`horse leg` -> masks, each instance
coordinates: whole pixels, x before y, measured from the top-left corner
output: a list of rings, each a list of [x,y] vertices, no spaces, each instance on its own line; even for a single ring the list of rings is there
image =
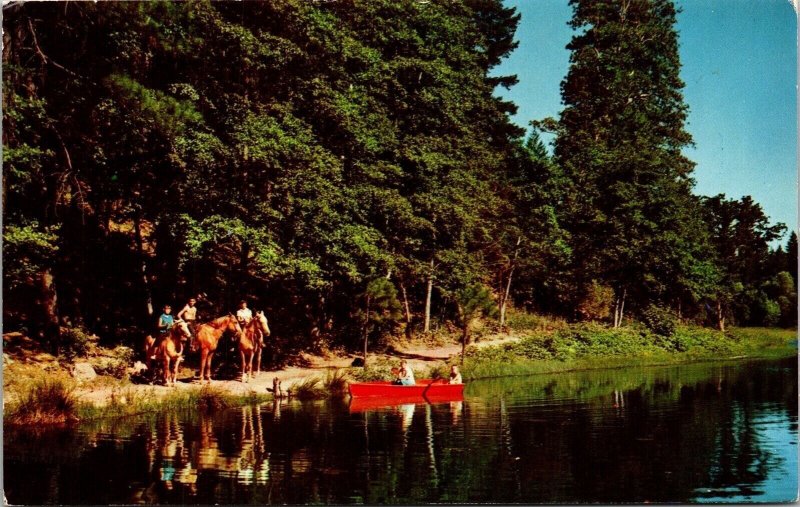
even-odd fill
[[[173,386],[176,382],[177,380],[177,376],[180,366],[181,361],[182,363],[183,358],[182,354],[180,354],[176,357],[175,362],[173,376]]]
[[[202,347],[201,352],[201,357],[199,377],[201,382],[203,381],[205,372],[206,366],[208,362],[208,349]]]
[[[257,346],[255,353],[256,365],[255,374],[256,374],[260,373],[261,359],[263,348],[264,347],[259,346],[258,348]]]
[[[165,353],[163,359],[163,373],[164,385],[167,386],[169,385],[170,371],[170,360],[169,355]]]
[[[250,351],[250,353],[248,363],[248,372],[251,378],[254,378],[253,369],[253,363],[256,349],[254,347],[254,349]]]
[[[240,351],[241,371],[241,382],[247,382],[247,372],[245,354],[244,350],[240,348],[239,353]]]
[[[207,379],[210,384],[211,381],[212,364],[212,360],[214,353],[214,351],[210,351],[208,352],[207,361]]]

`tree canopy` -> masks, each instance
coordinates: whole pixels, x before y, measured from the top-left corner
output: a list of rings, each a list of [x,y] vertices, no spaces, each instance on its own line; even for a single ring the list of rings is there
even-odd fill
[[[692,194],[691,163],[681,150],[692,142],[684,127],[687,109],[681,94],[674,5],[668,0],[625,2],[573,0],[571,68],[562,85],[565,108],[559,119],[540,123],[558,132],[552,156],[535,132],[529,135],[509,119],[517,106],[494,95],[497,86],[513,87],[516,76],[498,76],[492,71],[514,48],[519,14],[498,0],[327,2],[272,0],[256,2],[13,3],[4,7],[3,124],[4,322],[46,337],[55,324],[85,327],[112,339],[129,340],[154,323],[155,308],[202,293],[201,312],[209,319],[244,298],[268,311],[276,332],[305,346],[321,335],[358,347],[365,332],[365,293],[389,293],[409,332],[430,327],[430,322],[457,321],[464,290],[491,296],[503,320],[508,305],[575,318],[593,318],[610,305],[621,323],[626,296],[631,309],[656,303],[702,321],[707,308],[719,302],[736,321],[770,321],[777,304],[780,322],[789,322],[789,276],[796,287],[796,235],[783,252],[768,249],[781,233],[751,200],[702,199]],[[766,310],[744,316],[732,296],[749,289]]]

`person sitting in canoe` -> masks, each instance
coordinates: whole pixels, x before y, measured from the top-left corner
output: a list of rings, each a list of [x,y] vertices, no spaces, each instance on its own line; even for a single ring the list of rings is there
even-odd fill
[[[463,384],[462,377],[457,365],[452,365],[451,367],[449,379],[449,384]]]
[[[414,376],[413,371],[408,364],[406,360],[402,360],[399,369],[392,369],[392,373],[396,375],[396,379],[392,383],[399,385],[415,385],[415,380]]]

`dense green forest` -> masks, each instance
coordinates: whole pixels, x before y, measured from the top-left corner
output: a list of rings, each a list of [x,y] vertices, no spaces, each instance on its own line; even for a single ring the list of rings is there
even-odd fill
[[[268,313],[273,332],[304,348],[324,339],[355,348],[367,336],[388,332],[421,333],[450,322],[457,325],[478,314],[495,315],[503,326],[509,307],[576,320],[599,320],[618,327],[631,319],[657,319],[667,314],[702,325],[796,325],[796,234],[781,247],[786,227],[773,224],[754,200],[693,195],[692,164],[681,151],[693,142],[686,130],[674,5],[669,0],[571,0],[574,11],[570,69],[562,84],[563,110],[559,118],[540,119],[529,134],[509,120],[517,106],[494,95],[497,87],[513,87],[516,76],[496,76],[492,70],[514,50],[518,14],[498,0],[268,0],[255,2],[13,2],[3,7],[3,317],[5,330],[20,329],[53,341],[62,327],[87,329],[109,340],[132,342],[152,327],[162,304],[178,305],[199,293],[201,317],[210,318],[234,309],[240,298]],[[538,137],[543,130],[556,133],[552,151]]]

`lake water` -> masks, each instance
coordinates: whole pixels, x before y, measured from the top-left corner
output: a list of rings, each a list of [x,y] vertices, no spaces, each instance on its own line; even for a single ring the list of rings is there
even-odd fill
[[[6,429],[4,436],[4,487],[9,502],[17,504],[201,503],[208,504],[497,502],[501,503],[794,502],[798,491],[798,418],[797,360],[783,361],[746,362],[584,372],[471,382],[466,388],[464,402],[396,406],[351,413],[347,400],[306,403],[296,401],[231,409],[211,414],[197,412],[169,413],[80,425],[76,430],[53,431],[36,436]]]

